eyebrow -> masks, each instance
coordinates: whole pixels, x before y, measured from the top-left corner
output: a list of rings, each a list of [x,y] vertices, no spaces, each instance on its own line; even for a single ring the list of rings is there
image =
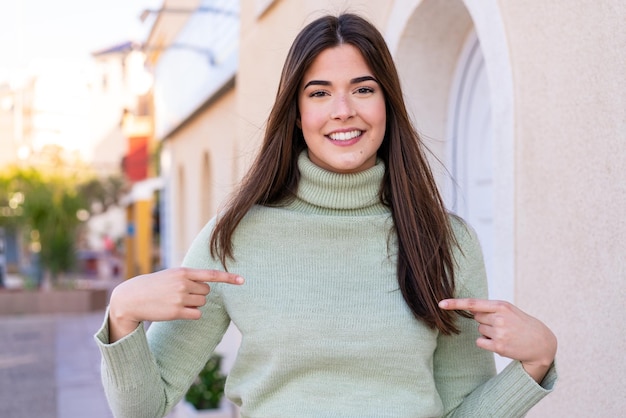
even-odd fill
[[[360,76],[362,77],[357,77],[350,80],[350,84],[356,84],[361,83],[367,81],[373,81],[377,83],[379,82],[372,76]],[[305,89],[310,86],[312,85],[329,86],[332,84],[330,81],[322,80],[312,80],[308,82],[307,82],[303,89]]]

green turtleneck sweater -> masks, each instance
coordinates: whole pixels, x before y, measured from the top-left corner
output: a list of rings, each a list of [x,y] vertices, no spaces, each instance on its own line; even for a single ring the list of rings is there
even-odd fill
[[[396,249],[389,209],[379,202],[378,194],[384,171],[383,163],[357,174],[337,174],[318,168],[303,153],[299,160],[301,178],[296,199],[282,208],[253,206],[236,230],[233,243],[236,260],[229,264],[229,270],[246,278],[244,286],[213,284],[200,320],[152,323],[146,335],[143,325],[114,344],[108,344],[107,319],[96,336],[103,358],[102,377],[107,397],[116,417],[161,417],[179,401],[233,321],[242,334],[242,342],[225,388],[229,399],[240,406],[242,417],[294,418],[345,417],[520,417],[551,390],[557,375],[552,368],[540,386],[526,374],[519,362],[513,362],[496,377],[492,353],[476,348],[477,326],[473,320],[459,318],[461,335],[445,336],[415,320],[399,292],[396,274]],[[455,250],[457,297],[487,298],[486,279],[480,247],[472,230],[453,218],[453,226],[461,251]],[[220,263],[210,257],[208,240],[214,224],[212,220],[197,236],[182,264],[193,268],[220,269]]]

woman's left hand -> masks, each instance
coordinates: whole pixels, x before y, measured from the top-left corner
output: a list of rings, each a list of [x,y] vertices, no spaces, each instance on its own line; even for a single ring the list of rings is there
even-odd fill
[[[509,302],[469,298],[467,299],[447,299],[440,301],[439,307],[446,310],[462,310],[469,311],[478,323],[478,330],[481,335],[476,342],[478,347],[521,362],[527,373],[537,382],[541,382],[554,360],[556,354],[557,344],[556,337],[548,327],[539,320],[525,313]]]

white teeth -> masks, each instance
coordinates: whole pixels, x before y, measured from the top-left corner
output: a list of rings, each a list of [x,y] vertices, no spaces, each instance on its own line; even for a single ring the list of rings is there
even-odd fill
[[[350,140],[361,135],[363,131],[357,130],[352,130],[354,131],[346,132],[338,132],[332,133],[328,135],[332,140],[339,141],[345,141]]]

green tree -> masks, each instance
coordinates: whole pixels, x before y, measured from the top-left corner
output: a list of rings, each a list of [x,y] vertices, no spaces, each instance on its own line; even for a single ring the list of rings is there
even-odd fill
[[[92,177],[80,183],[78,187],[78,192],[89,204],[89,211],[94,214],[105,212],[112,206],[118,204],[119,200],[124,192],[126,185],[121,175],[111,175],[107,177]]]
[[[59,274],[71,271],[75,263],[75,244],[79,228],[82,222],[77,215],[81,209],[86,208],[89,202],[80,194],[76,179],[68,176],[56,175],[45,175],[33,168],[12,168],[0,176],[0,224],[14,225],[27,234],[28,239],[33,241],[33,247],[40,250],[39,256],[43,269],[49,273],[54,283]]]

